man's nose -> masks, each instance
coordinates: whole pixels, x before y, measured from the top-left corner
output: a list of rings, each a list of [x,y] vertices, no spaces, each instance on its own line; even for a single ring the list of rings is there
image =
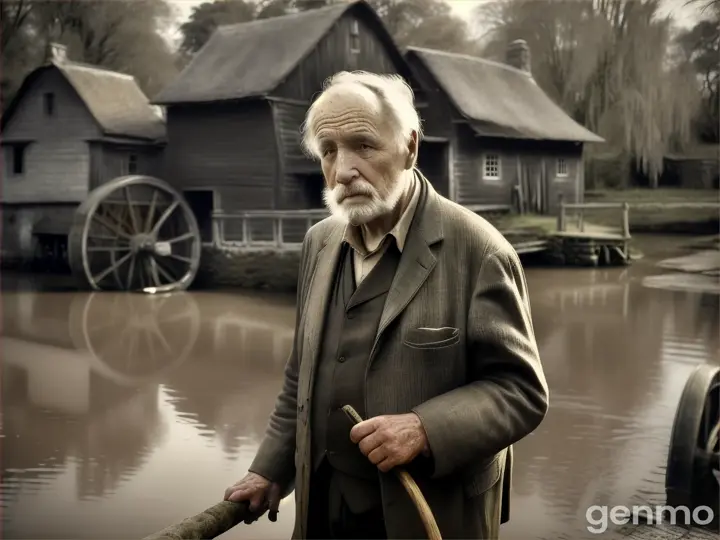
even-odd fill
[[[360,176],[355,166],[354,159],[345,151],[339,151],[337,156],[336,165],[336,179],[339,184],[347,185]]]

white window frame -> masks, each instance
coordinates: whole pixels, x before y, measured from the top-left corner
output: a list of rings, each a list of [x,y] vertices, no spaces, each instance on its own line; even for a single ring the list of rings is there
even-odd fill
[[[556,158],[556,178],[568,178],[569,174],[569,164],[567,158],[561,157]],[[564,172],[562,172],[561,164],[564,164]]]
[[[501,169],[501,165],[502,161],[499,153],[488,153],[483,155],[482,164],[482,176],[483,180],[494,181],[500,181],[502,172]],[[497,175],[488,174],[488,163],[490,160],[490,158],[495,158],[497,163],[496,167],[497,171]]]

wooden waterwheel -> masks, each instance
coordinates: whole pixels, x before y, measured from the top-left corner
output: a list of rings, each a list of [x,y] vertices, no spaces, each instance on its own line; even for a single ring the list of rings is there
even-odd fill
[[[92,191],[76,211],[68,239],[68,261],[74,275],[95,290],[117,290],[159,293],[187,289],[195,278],[199,266],[201,251],[201,239],[196,219],[182,195],[162,180],[146,176],[125,176],[114,179]]]
[[[668,455],[666,475],[666,485],[667,505],[674,507],[685,507],[692,510],[702,507],[716,509],[720,505],[718,483],[720,479],[720,367],[711,365],[701,365],[696,368],[687,381],[680,399],[673,425]],[[706,527],[713,531],[720,532],[720,517],[715,513]]]

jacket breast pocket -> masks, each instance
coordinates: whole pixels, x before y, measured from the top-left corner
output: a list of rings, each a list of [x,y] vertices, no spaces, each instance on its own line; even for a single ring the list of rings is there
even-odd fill
[[[428,328],[430,327],[422,327],[412,329],[407,332],[403,341],[406,346],[416,349],[429,350],[436,350],[453,347],[460,341],[460,333],[458,328],[450,327]]]

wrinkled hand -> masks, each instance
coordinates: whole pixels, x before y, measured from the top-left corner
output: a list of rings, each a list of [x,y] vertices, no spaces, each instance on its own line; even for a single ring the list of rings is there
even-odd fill
[[[246,476],[225,490],[224,500],[238,503],[248,501],[250,514],[245,520],[246,525],[258,520],[268,509],[270,521],[276,522],[281,496],[281,486],[255,473],[249,472]]]
[[[383,472],[387,472],[396,466],[406,465],[422,452],[427,453],[428,449],[427,435],[418,416],[412,412],[407,414],[378,416],[356,424],[350,431],[350,439],[358,445],[362,453]]]

